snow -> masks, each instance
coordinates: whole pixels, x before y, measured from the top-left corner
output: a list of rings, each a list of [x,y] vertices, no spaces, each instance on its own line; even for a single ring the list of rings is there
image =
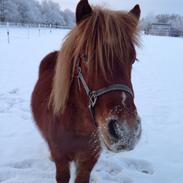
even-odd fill
[[[183,183],[183,160],[182,156],[183,152],[183,147],[182,143],[183,135],[183,125],[182,121],[183,107],[183,80],[182,73],[183,63],[181,58],[183,45],[183,39],[178,38],[142,36],[143,47],[137,50],[139,62],[136,62],[133,68],[133,82],[136,98],[135,98],[139,113],[141,117],[143,130],[141,140],[134,151],[116,154],[107,152],[103,152],[91,175],[91,183]],[[62,41],[68,30],[62,30],[52,29],[51,33],[49,29],[42,29],[39,35],[38,29],[14,28],[10,28],[10,44],[7,43],[6,28],[0,28],[0,182],[5,183],[38,183],[42,182],[47,183],[55,182],[55,168],[54,163],[49,160],[49,152],[45,143],[35,126],[30,111],[30,96],[37,78],[38,67],[41,60],[48,52],[59,49]],[[72,166],[72,174],[74,174],[74,166]],[[70,182],[73,183],[73,176]]]

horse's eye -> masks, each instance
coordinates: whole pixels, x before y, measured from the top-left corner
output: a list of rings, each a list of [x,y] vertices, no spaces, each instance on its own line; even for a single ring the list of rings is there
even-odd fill
[[[82,56],[81,57],[84,62],[87,62],[88,60],[88,55],[86,54],[82,54]]]

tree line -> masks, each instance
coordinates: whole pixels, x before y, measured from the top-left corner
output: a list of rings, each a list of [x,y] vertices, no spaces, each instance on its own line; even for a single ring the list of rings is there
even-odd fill
[[[74,13],[68,9],[67,9],[63,11],[61,10],[58,3],[53,2],[50,0],[44,0],[43,2],[39,3],[38,1],[34,0],[0,0],[0,21],[3,22],[27,23],[40,23],[51,24],[60,25],[73,26],[75,22]]]

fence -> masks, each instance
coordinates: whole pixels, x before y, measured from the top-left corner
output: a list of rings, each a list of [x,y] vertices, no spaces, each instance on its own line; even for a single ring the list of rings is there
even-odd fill
[[[53,29],[70,29],[73,27],[71,26],[66,26],[51,24],[35,24],[19,23],[14,23],[4,22],[0,22],[0,30],[2,29],[4,33],[3,35],[4,39],[6,36],[7,38],[8,43],[10,43],[10,38],[12,38],[13,30],[17,28],[23,28],[27,30],[26,36],[29,40],[30,36],[30,32],[33,31],[30,29],[34,29],[37,33],[38,36],[42,36],[40,35],[43,34],[43,30],[49,30],[50,34],[51,33]]]
[[[73,27],[71,26],[66,25],[50,24],[40,24],[28,23],[30,24],[26,23],[14,23],[4,22],[0,22],[0,27],[8,26],[13,27],[25,27],[40,28],[51,28],[66,29],[70,29]]]

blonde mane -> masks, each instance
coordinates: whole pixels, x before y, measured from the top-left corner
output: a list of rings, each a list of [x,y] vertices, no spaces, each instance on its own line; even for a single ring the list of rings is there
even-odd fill
[[[129,62],[129,54],[128,50],[135,44],[138,45],[138,33],[137,28],[138,20],[134,16],[127,12],[116,11],[112,11],[98,7],[93,7],[93,11],[92,15],[85,19],[79,25],[75,26],[67,36],[61,48],[58,56],[54,79],[53,82],[53,88],[51,94],[50,100],[50,104],[53,105],[53,109],[55,113],[61,112],[61,114],[64,110],[69,96],[70,88],[74,75],[75,67],[79,59],[79,56],[83,53],[87,53],[88,59],[88,64],[90,68],[96,68],[101,71],[105,79],[107,77],[107,73],[112,72],[111,67],[112,62],[109,62],[110,58],[114,56],[117,57],[120,62]]]

